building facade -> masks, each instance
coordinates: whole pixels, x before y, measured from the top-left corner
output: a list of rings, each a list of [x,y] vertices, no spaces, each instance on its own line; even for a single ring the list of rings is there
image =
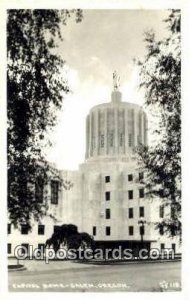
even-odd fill
[[[147,134],[148,125],[146,114],[141,106],[134,104],[122,101],[122,95],[115,83],[114,90],[111,95],[111,101],[96,106],[91,109],[86,119],[86,151],[85,160],[76,171],[69,171],[65,170],[57,171],[62,179],[63,185],[52,186],[53,178],[50,178],[48,186],[46,188],[49,194],[49,206],[48,215],[38,224],[34,223],[32,232],[20,231],[13,229],[8,228],[8,252],[10,256],[14,256],[13,249],[18,243],[26,245],[32,245],[35,247],[42,247],[58,225],[67,224],[71,223],[77,225],[80,232],[86,232],[93,236],[97,244],[112,247],[120,245],[124,247],[140,248],[142,245],[148,249],[153,248],[163,249],[164,248],[173,248],[177,254],[181,252],[178,238],[170,238],[162,232],[155,229],[155,224],[162,219],[167,212],[163,211],[160,200],[153,201],[145,197],[145,188],[142,182],[146,174],[139,165],[136,156],[136,148],[139,144],[148,145]]]

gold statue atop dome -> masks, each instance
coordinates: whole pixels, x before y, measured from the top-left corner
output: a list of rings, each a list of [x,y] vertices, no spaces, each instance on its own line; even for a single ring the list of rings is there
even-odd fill
[[[117,71],[114,71],[113,74],[113,81],[114,91],[117,91],[120,86],[120,77],[117,73]]]

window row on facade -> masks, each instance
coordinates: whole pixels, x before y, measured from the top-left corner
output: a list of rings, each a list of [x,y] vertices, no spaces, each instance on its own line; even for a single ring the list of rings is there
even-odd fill
[[[140,181],[142,181],[144,178],[144,172],[139,172],[138,174],[138,178],[136,178]],[[132,174],[128,174],[127,177],[128,182],[133,182],[134,180],[134,175]],[[105,175],[105,183],[110,183],[111,182],[111,178],[108,174],[106,177]]]
[[[114,147],[115,145],[115,137],[113,129],[110,133],[109,131],[107,142],[109,147]],[[134,137],[132,133],[129,133],[128,135],[128,139],[127,143],[128,147],[132,147],[135,146]],[[124,133],[119,133],[118,138],[118,145],[121,147],[123,147],[125,143],[125,137]],[[100,141],[100,148],[104,148],[105,146],[105,137],[104,133],[101,133],[99,137]],[[96,146],[95,140],[95,138],[93,135],[92,140],[92,146],[94,150]],[[141,143],[141,136],[137,135],[137,145],[139,146]]]
[[[145,194],[144,192],[144,188],[139,188],[138,191],[138,197],[140,198],[144,198]],[[132,190],[128,190],[128,198],[129,200],[133,200],[134,198],[134,191]],[[110,191],[106,191],[105,194],[105,199],[106,201],[110,201],[111,199],[111,193]]]
[[[38,203],[43,203],[44,197],[44,183],[42,179],[38,178],[36,181],[35,186],[35,198]],[[58,204],[59,196],[59,181],[55,180],[51,180],[50,186],[51,192],[51,204]]]
[[[26,235],[28,234],[30,230],[29,231],[29,226],[26,224],[22,224],[21,227],[21,234]],[[45,233],[45,225],[38,225],[38,235],[44,235]],[[11,234],[11,224],[8,224],[8,234]]]
[[[129,236],[133,236],[134,234],[134,226],[128,226],[128,234]],[[110,226],[106,226],[105,229],[105,235],[107,236],[111,236],[111,228]],[[95,226],[93,226],[92,231],[92,235],[95,236],[97,235],[97,227]],[[143,234],[144,236],[145,232],[145,228],[143,226],[143,230],[141,233],[141,227],[140,227],[137,229],[139,234]]]
[[[28,253],[29,251],[29,245],[28,243],[24,243],[20,245],[23,247],[22,252],[22,254]],[[7,250],[8,254],[11,254],[13,249],[12,250],[12,245],[13,244],[9,243],[7,245]],[[45,248],[45,244],[40,243],[39,245],[38,243],[38,249],[43,252],[44,252]],[[173,243],[171,244],[171,248],[172,248],[175,253],[176,251],[176,245],[177,244]],[[165,249],[165,243],[161,243],[160,245],[160,249],[163,250]],[[106,235],[110,235],[111,231],[109,226],[109,229],[106,229],[106,233],[109,233]],[[93,233],[94,237],[96,234],[96,230],[95,228],[97,227],[93,227],[93,232],[94,234]]]

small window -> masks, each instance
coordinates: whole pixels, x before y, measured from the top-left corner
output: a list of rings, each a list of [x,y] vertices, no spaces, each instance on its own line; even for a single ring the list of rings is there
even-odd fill
[[[37,178],[36,182],[35,183],[35,198],[38,203],[43,203],[44,193],[44,182],[42,178]]]
[[[176,250],[176,244],[174,242],[172,245],[172,249],[174,252],[175,254]]]
[[[133,208],[129,208],[129,218],[133,218]]]
[[[129,234],[130,236],[134,235],[134,227],[133,226],[129,226]]]
[[[109,183],[110,181],[110,176],[105,176],[105,183]]]
[[[139,181],[143,180],[144,178],[144,173],[143,172],[139,172]]]
[[[26,224],[22,224],[21,227],[21,234],[27,235],[29,231],[29,226]]]
[[[164,234],[164,229],[163,225],[160,224],[159,229],[159,234],[162,235]]]
[[[9,235],[10,233],[11,235],[11,224],[9,222],[7,230]]]
[[[7,245],[7,250],[8,254],[11,254],[12,252],[12,246],[9,242]]]
[[[58,200],[59,188],[59,182],[54,180],[52,180],[51,183],[51,204],[58,204]]]
[[[29,252],[29,244],[24,244],[26,243],[22,244],[21,243],[22,249],[22,254],[28,254]]]
[[[111,234],[111,229],[108,225],[108,227],[106,227],[106,236],[110,236]]]
[[[161,219],[162,218],[164,217],[164,206],[162,204],[159,209],[159,213]]]
[[[111,218],[110,213],[110,209],[106,209],[106,219],[110,219]]]
[[[143,207],[139,207],[139,217],[144,217],[144,207],[142,206]]]
[[[140,198],[144,198],[144,188],[140,188],[142,189],[139,189],[139,196]]]
[[[45,244],[38,244],[38,248],[43,254],[45,250]]]
[[[133,199],[133,190],[129,190],[128,193],[128,198],[129,200]]]
[[[45,233],[45,226],[43,225],[38,225],[38,235],[44,235]]]
[[[93,236],[96,236],[96,226],[93,226]]]
[[[131,174],[128,175],[128,180],[129,182],[133,181],[133,175]]]
[[[105,197],[106,201],[109,201],[110,199],[110,192],[108,191],[106,192],[105,193]]]
[[[165,249],[165,245],[166,244],[162,243],[160,245],[161,250],[164,250]]]

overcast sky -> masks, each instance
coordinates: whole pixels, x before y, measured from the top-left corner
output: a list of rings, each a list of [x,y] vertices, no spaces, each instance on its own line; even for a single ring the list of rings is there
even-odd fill
[[[58,52],[66,62],[66,70],[69,84],[73,92],[64,99],[63,109],[59,114],[58,124],[51,135],[51,139],[53,146],[47,153],[47,159],[52,162],[55,162],[58,168],[65,169],[77,169],[79,164],[84,161],[85,153],[85,122],[86,116],[90,108],[97,104],[110,101],[110,95],[113,88],[112,79],[113,70],[117,70],[121,78],[121,89],[123,101],[125,101],[142,104],[143,100],[143,94],[138,89],[138,69],[133,63],[134,58],[143,58],[145,53],[144,32],[151,29],[155,31],[158,40],[167,35],[166,23],[162,22],[170,12],[163,10],[125,10],[83,10],[84,17],[81,23],[76,24],[74,20],[69,20],[68,24],[62,28],[64,41],[59,44]]]

